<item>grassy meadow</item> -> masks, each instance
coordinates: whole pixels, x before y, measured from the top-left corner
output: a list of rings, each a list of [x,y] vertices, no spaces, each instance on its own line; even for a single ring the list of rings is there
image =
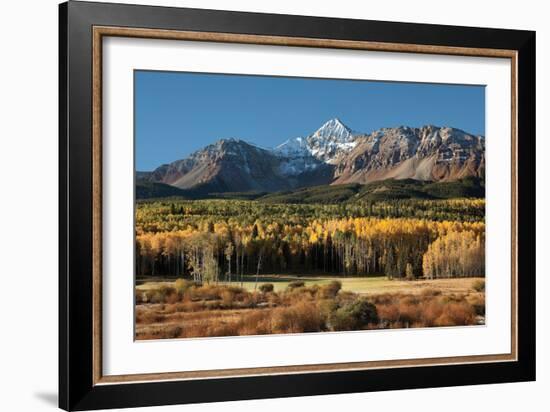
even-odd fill
[[[387,293],[421,294],[428,289],[437,289],[443,294],[465,294],[475,291],[474,286],[484,279],[479,277],[465,278],[452,278],[410,281],[397,279],[389,279],[385,276],[353,277],[337,277],[282,275],[259,275],[257,283],[254,276],[245,276],[242,283],[238,282],[233,284],[250,292],[257,290],[264,284],[272,284],[275,292],[284,292],[292,282],[303,282],[305,287],[325,286],[335,281],[341,282],[341,290],[345,292],[353,292],[366,295],[373,295]],[[136,293],[141,293],[164,287],[176,287],[177,280],[158,280],[142,280],[136,287]],[[230,286],[231,285],[222,283],[220,285]]]

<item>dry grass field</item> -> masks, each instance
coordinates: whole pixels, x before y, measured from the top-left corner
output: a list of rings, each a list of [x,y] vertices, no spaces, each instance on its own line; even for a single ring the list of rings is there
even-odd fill
[[[258,275],[258,282],[255,282],[255,276],[245,276],[244,282],[233,282],[231,286],[238,286],[252,292],[260,285],[266,283],[273,283],[275,292],[284,291],[292,281],[302,281],[307,288],[315,285],[322,286],[326,285],[333,281],[341,282],[343,291],[348,291],[363,294],[400,293],[409,294],[417,294],[428,288],[435,288],[443,294],[466,293],[473,291],[473,285],[484,279],[475,277],[463,278],[453,278],[411,281],[396,279],[391,280],[384,276],[354,277],[312,276],[272,275]],[[159,280],[157,281],[144,281],[135,288],[137,293],[165,286],[175,287],[175,280]]]
[[[184,280],[147,282],[136,286],[136,339],[154,339],[320,332],[349,330],[472,325],[484,324],[485,298],[483,278],[462,278],[406,281],[402,280],[389,280],[385,277],[307,277],[264,275],[256,283],[254,277],[246,277],[243,283],[199,285]]]

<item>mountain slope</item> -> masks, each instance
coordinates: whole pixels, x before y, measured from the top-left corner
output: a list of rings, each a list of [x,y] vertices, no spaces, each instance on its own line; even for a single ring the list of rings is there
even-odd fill
[[[192,189],[201,193],[247,192],[274,192],[330,184],[337,185],[353,183],[363,184],[386,179],[412,179],[422,181],[451,181],[471,176],[483,178],[485,165],[485,137],[472,135],[458,129],[447,127],[426,126],[414,128],[404,126],[380,129],[369,134],[360,134],[353,132],[338,119],[331,119],[309,136],[290,139],[273,149],[265,149],[239,139],[223,139],[211,144],[183,159],[163,165],[151,172],[138,172],[141,180],[167,184],[180,189]]]
[[[410,179],[397,180],[390,179],[364,184],[355,184],[329,185],[305,188],[292,191],[287,191],[268,194],[258,198],[257,201],[268,203],[311,204],[334,204],[344,202],[378,201],[404,199],[439,199],[462,198],[475,198],[484,197],[485,190],[481,178],[469,177],[451,182],[427,182]]]
[[[135,187],[135,195],[136,199],[162,198],[169,197],[187,197],[185,191],[169,185],[163,183],[151,182],[141,180],[137,180]]]
[[[445,181],[454,180],[470,176],[482,177],[484,173],[485,159],[484,161],[485,142],[483,137],[471,135],[458,129],[446,127],[425,126],[420,128],[401,127],[381,129],[368,135],[358,137],[356,146],[336,167],[334,184],[351,183],[364,183],[391,178],[398,179],[412,178],[418,180]]]
[[[307,167],[295,166],[290,165],[289,159],[278,156],[272,152],[238,139],[222,139],[194,153],[187,158],[160,167],[153,171],[149,180],[169,184],[181,189],[189,189],[200,185],[203,191],[208,192],[274,191],[294,188],[301,184],[311,185],[329,183],[332,179],[332,168],[314,159],[310,161],[311,166]]]

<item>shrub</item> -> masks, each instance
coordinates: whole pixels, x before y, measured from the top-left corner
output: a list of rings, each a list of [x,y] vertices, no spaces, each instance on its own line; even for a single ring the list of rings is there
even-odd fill
[[[370,324],[378,322],[378,313],[375,305],[365,298],[360,298],[340,308],[334,312],[330,319],[331,327],[335,330],[356,330],[361,329]]]
[[[136,289],[135,294],[135,301],[136,305],[142,304],[147,302],[148,301],[146,292],[142,292],[142,291]]]
[[[329,319],[332,315],[338,308],[338,303],[333,299],[326,299],[319,301],[318,308],[318,309],[325,321]]]
[[[403,304],[408,306],[417,305],[421,302],[420,301],[418,297],[414,295],[410,295],[402,298],[400,300]]]
[[[357,299],[357,294],[354,293],[350,291],[340,291],[337,297],[337,299],[340,304],[340,305],[349,304],[353,302]]]
[[[247,313],[245,313],[237,325],[238,327],[238,335],[259,335],[272,333],[271,328],[271,312],[267,310],[260,310],[258,311],[254,311]]]
[[[170,293],[165,296],[164,302],[170,304],[174,304],[180,301],[181,297],[181,295],[177,292],[172,292],[174,293]]]
[[[422,289],[420,295],[424,297],[429,297],[438,296],[442,294],[443,293],[439,290],[432,288],[428,288],[430,287]]]
[[[162,303],[177,301],[178,297],[178,293],[174,287],[164,285],[159,288],[159,292],[163,298]]]
[[[474,309],[471,305],[466,302],[459,303],[448,303],[445,307],[442,314],[435,322],[435,326],[447,326],[470,325],[474,324],[475,317],[475,313]]]
[[[423,326],[427,326],[430,327],[435,325],[437,320],[443,313],[445,306],[441,301],[436,299],[433,299],[423,304],[423,309],[421,314],[423,323]]]
[[[165,335],[166,333],[166,338],[171,339],[179,338],[182,334],[183,330],[181,327],[177,326],[176,327],[170,328],[166,330]]]
[[[475,303],[477,304],[473,304],[472,306],[476,315],[481,316],[485,316],[485,303],[481,304]]]
[[[305,286],[305,283],[302,281],[291,281],[287,286],[287,288],[291,290],[303,287]]]
[[[155,289],[151,289],[144,292],[143,300],[149,303],[154,303],[156,304],[161,303],[165,303],[168,301],[177,301],[177,293],[175,288],[163,285]]]
[[[377,307],[377,311],[379,319],[390,324],[397,322],[400,318],[400,314],[398,306],[390,303],[391,304],[382,304]]]
[[[214,324],[209,326],[206,336],[238,336],[239,334],[238,324],[234,322],[235,323],[228,323]]]
[[[227,289],[221,292],[221,299],[223,303],[223,305],[227,308],[231,308],[233,304],[235,301],[235,294],[231,291]]]
[[[230,285],[231,286],[225,286],[225,289],[235,294],[241,294],[246,292],[247,291],[243,288],[238,286],[234,286]]]
[[[310,302],[302,302],[292,306],[284,308],[285,307],[274,309],[272,317],[272,329],[273,333],[291,333],[314,332],[322,330],[324,323],[319,310],[316,305]]]
[[[482,294],[482,296],[472,298],[469,303],[471,304],[477,316],[485,316],[485,298]]]
[[[315,300],[318,290],[319,289],[314,287],[310,288],[303,286],[305,287],[299,287],[292,289],[288,289],[283,293],[281,294],[282,304],[287,306],[291,306],[304,301],[310,301]]]
[[[187,338],[191,337],[204,337],[209,336],[208,333],[208,323],[206,322],[199,322],[186,327],[182,332],[183,333],[179,336]]]
[[[200,311],[204,309],[204,305],[203,302],[194,302],[190,300],[185,300],[184,302],[177,304],[176,308],[176,312],[195,312]]]
[[[324,298],[334,298],[342,288],[342,283],[339,281],[331,281],[330,283],[326,285],[321,288],[321,296]]]
[[[374,303],[378,305],[379,304],[388,305],[393,304],[396,299],[396,295],[391,294],[387,293],[383,293],[385,294],[381,294],[375,295],[371,297],[373,302]]]
[[[190,288],[195,286],[195,282],[188,280],[182,279],[178,279],[174,282],[174,286],[177,292],[181,294],[185,293]]]
[[[421,305],[418,305],[418,301],[413,298],[404,298],[399,301],[398,305],[399,313],[399,318],[405,327],[410,327],[416,323],[418,327],[418,321],[422,318],[421,311]]]
[[[210,300],[216,300],[221,299],[222,288],[214,285],[202,285],[204,286],[197,287],[192,289],[192,297],[197,299]]]
[[[273,292],[274,288],[274,285],[270,283],[266,283],[259,286],[259,290],[263,293],[265,294],[266,293]]]
[[[213,301],[208,301],[204,302],[204,306],[206,310],[216,310],[221,308],[221,302],[218,300],[211,300]]]
[[[271,306],[279,306],[281,303],[281,297],[276,293],[272,293],[266,296],[267,303],[268,301]]]
[[[485,280],[478,280],[474,282],[472,286],[475,291],[480,292],[485,292]]]
[[[141,323],[145,324],[158,323],[162,322],[164,320],[164,316],[163,315],[151,310],[145,310],[143,311],[136,311],[136,323]]]

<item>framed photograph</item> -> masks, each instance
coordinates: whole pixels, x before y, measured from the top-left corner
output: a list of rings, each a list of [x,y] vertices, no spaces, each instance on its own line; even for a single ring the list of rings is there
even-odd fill
[[[70,2],[60,5],[60,383],[60,408],[79,410],[523,381],[535,380],[535,32],[524,31],[96,3]]]

